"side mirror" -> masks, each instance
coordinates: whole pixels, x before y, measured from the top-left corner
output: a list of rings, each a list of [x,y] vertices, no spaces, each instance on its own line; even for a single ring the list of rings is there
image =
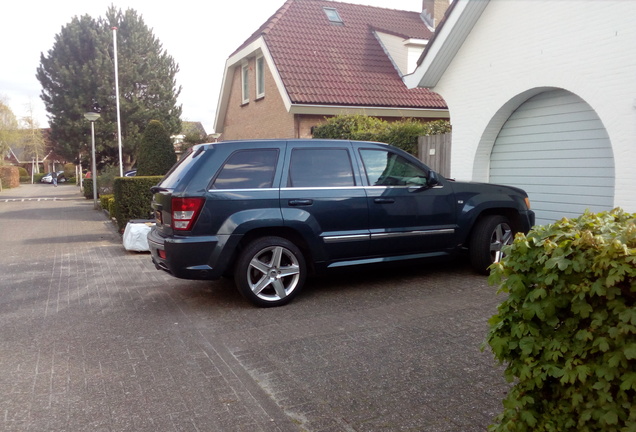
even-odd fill
[[[430,188],[439,184],[439,180],[436,173],[432,170],[429,171],[429,172],[427,184]]]

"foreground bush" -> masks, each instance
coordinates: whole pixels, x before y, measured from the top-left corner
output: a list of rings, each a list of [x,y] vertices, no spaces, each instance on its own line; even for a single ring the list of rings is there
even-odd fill
[[[120,231],[124,229],[129,221],[133,219],[152,219],[152,210],[151,206],[152,196],[150,188],[158,183],[163,178],[160,176],[138,176],[136,177],[119,177],[115,179],[114,186],[114,210],[111,216],[116,218]]]
[[[493,431],[636,431],[636,215],[616,210],[595,214],[587,213],[576,219],[564,219],[554,224],[535,228],[526,236],[518,234],[502,263],[493,265],[490,282],[500,284],[500,291],[509,296],[498,308],[498,313],[491,318],[487,342],[498,360],[506,365],[506,379],[516,382],[503,402],[504,410],[497,418]]]

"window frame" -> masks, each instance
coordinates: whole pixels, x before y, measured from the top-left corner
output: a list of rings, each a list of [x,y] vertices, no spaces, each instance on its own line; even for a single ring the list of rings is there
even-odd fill
[[[208,191],[246,190],[255,190],[272,189],[274,185],[277,169],[280,158],[280,150],[277,148],[255,148],[251,149],[237,149],[228,156],[220,167],[208,186]],[[233,158],[246,153],[252,153],[258,157],[253,160],[264,160],[267,152],[274,158],[273,164],[270,165],[269,175],[269,184],[265,186],[218,187],[217,181],[221,178],[221,182],[226,181],[226,179],[241,178],[234,173],[245,173],[245,168],[241,171],[237,169],[227,168],[230,162],[238,162]],[[225,172],[230,172],[234,175],[226,177],[221,175]],[[250,181],[254,181],[258,177],[248,177]]]
[[[368,185],[372,187],[426,187],[429,173],[422,167],[401,155],[386,149],[359,148],[360,159],[364,170],[364,176]],[[390,156],[381,173],[377,174],[376,170],[371,170],[375,167],[370,164],[374,160],[366,156],[373,152],[385,154],[385,157]],[[373,183],[371,175],[377,178]],[[378,184],[378,182],[384,178],[382,182]],[[402,175],[395,175],[400,174],[400,170]]]
[[[340,147],[298,147],[292,149],[289,159],[289,165],[287,169],[287,173],[286,187],[296,189],[322,189],[345,188],[351,188],[359,186],[356,177],[356,173],[354,167],[354,160],[349,149]],[[346,181],[350,180],[350,184],[333,184],[321,183],[319,179],[316,183],[308,184],[294,184],[294,182],[298,183],[299,179],[295,177],[294,164],[294,158],[302,153],[308,154],[312,156],[309,152],[316,152],[319,154],[325,154],[330,151],[345,152],[348,163],[349,174]],[[310,167],[300,163],[301,169],[300,171],[307,175],[313,171],[310,168],[318,169],[323,178],[327,178],[331,179],[338,178],[345,178],[331,175],[324,176],[326,174],[338,174],[335,172],[331,173],[325,170],[325,164],[317,164]],[[342,155],[334,160],[343,160]],[[335,165],[326,165],[332,167]]]
[[[256,99],[262,99],[265,95],[265,59],[263,55],[259,55],[261,56],[256,57],[255,61],[256,69]]]
[[[337,9],[333,7],[323,7],[323,11],[324,11],[330,23],[337,25],[344,25],[344,22],[341,17]]]
[[[243,62],[241,66],[241,97],[242,95],[241,104],[248,104],[250,100],[249,97],[249,62]]]

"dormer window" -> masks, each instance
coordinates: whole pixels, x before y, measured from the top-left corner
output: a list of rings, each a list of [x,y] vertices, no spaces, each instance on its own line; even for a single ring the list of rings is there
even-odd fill
[[[322,9],[326,12],[327,17],[332,24],[342,25],[344,24],[337,10],[338,9],[325,7]]]

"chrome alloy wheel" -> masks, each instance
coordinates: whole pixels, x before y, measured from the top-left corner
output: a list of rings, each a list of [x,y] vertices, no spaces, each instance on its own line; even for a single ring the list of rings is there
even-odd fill
[[[490,250],[492,261],[492,263],[496,263],[500,262],[504,255],[501,249],[506,245],[512,244],[514,238],[514,234],[511,228],[508,223],[502,222],[495,226],[491,236],[490,246]]]
[[[300,265],[297,258],[293,252],[282,246],[277,245],[268,247],[262,249],[253,256],[247,269],[247,280],[249,287],[255,296],[263,300],[269,302],[278,301],[283,299],[290,295],[296,288],[300,279]]]

